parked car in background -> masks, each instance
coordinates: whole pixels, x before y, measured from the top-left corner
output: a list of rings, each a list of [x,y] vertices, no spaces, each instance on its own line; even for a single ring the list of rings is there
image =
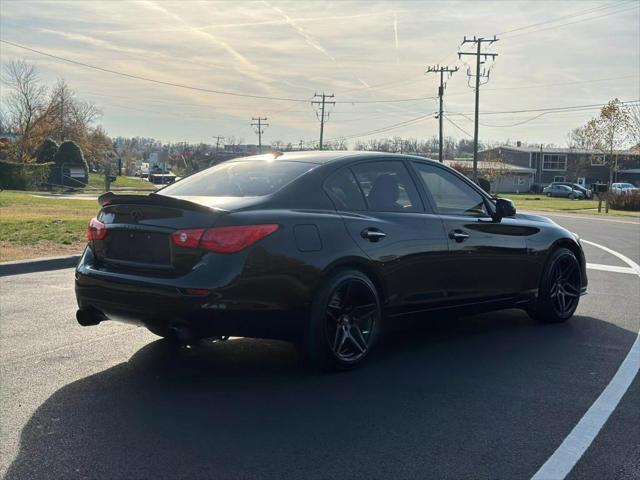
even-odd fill
[[[552,184],[544,188],[543,191],[544,194],[549,197],[560,197],[572,199],[585,199],[585,194],[578,190],[572,188],[565,185],[561,185],[552,183]]]
[[[566,182],[553,182],[549,185],[563,185],[568,187],[572,189],[572,190],[576,190],[582,193],[583,193],[585,198],[589,199],[593,198],[593,191],[581,185],[576,183]]]
[[[612,193],[621,194],[625,194],[640,190],[639,188],[630,183],[613,183],[611,189]]]

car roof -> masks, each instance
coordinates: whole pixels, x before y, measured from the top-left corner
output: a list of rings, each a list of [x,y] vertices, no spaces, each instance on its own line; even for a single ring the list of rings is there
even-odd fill
[[[297,151],[293,152],[277,152],[236,158],[228,162],[243,161],[285,161],[302,162],[320,164],[326,164],[346,160],[385,158],[395,157],[400,158],[412,158],[422,160],[435,161],[426,157],[383,152],[363,151]]]

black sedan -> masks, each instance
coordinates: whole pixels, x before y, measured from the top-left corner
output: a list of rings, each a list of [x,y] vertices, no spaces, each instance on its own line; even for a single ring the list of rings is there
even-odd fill
[[[584,254],[577,236],[544,217],[516,213],[513,203],[505,199],[495,200],[461,174],[439,163],[420,157],[364,152],[302,152],[263,155],[224,162],[146,196],[104,194],[99,200],[103,209],[88,225],[88,244],[76,270],[77,320],[82,325],[95,325],[109,318],[143,325],[159,336],[189,342],[196,339],[235,336],[288,339],[302,345],[312,365],[322,369],[347,369],[360,363],[368,356],[381,330],[408,314],[429,320],[431,312],[466,313],[520,307],[541,323],[563,322],[572,316],[587,285]]]

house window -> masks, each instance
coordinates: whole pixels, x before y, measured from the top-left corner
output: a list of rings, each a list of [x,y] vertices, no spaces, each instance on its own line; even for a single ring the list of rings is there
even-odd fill
[[[526,183],[526,178],[522,176],[514,176],[514,186],[524,186]]]
[[[566,166],[567,162],[566,155],[548,154],[543,154],[543,170],[566,171]]]
[[[554,176],[553,178],[553,182],[564,182],[566,181],[566,177],[564,176]]]
[[[592,156],[591,157],[591,166],[604,166],[605,164],[605,160],[604,155],[594,155]]]

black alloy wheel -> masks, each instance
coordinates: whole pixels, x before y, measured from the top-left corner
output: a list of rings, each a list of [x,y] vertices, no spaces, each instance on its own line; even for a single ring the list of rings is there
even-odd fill
[[[546,323],[558,323],[568,320],[574,313],[579,303],[581,284],[581,272],[579,263],[573,252],[566,248],[559,248],[552,253],[546,265],[539,290],[537,304],[535,310],[532,314],[536,320]]]
[[[550,296],[553,307],[558,316],[564,316],[572,314],[576,309],[580,294],[580,276],[579,267],[575,258],[572,254],[558,257],[554,262],[550,276],[552,283],[550,290]]]
[[[319,293],[313,305],[310,322],[305,341],[306,352],[313,366],[322,370],[343,370],[352,368],[361,363],[369,353],[374,344],[379,326],[381,313],[379,297],[375,286],[367,276],[356,270],[346,270],[334,275]]]

